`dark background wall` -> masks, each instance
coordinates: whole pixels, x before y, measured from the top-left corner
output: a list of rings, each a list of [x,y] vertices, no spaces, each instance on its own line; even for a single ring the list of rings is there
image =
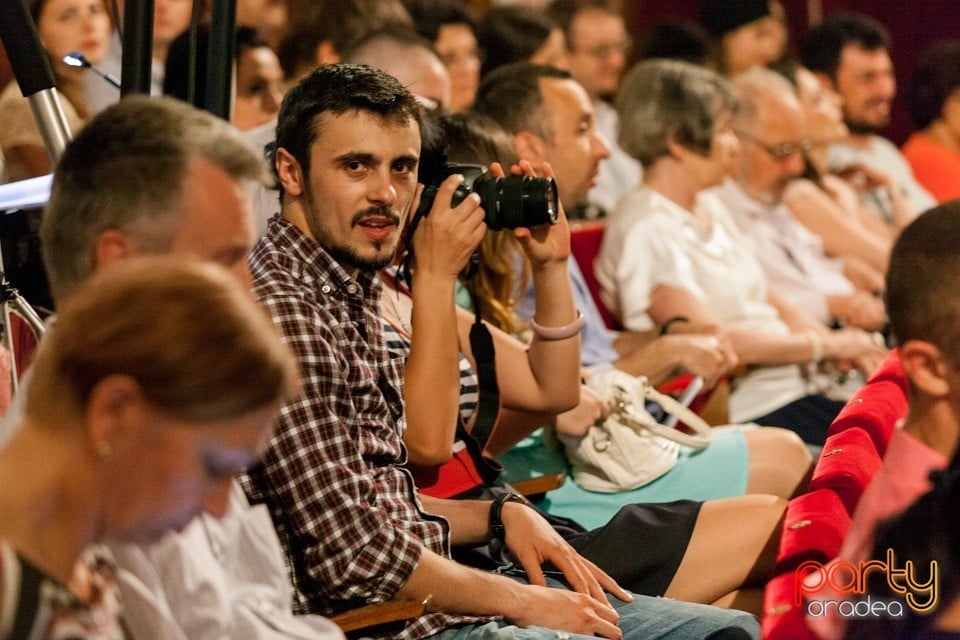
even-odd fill
[[[929,45],[939,39],[960,38],[960,0],[782,0],[787,13],[793,44],[802,43],[804,34],[811,21],[819,22],[819,15],[845,10],[861,12],[874,18],[886,26],[890,32],[893,43],[892,57],[894,62],[899,88],[891,124],[885,134],[898,144],[904,141],[912,129],[901,99],[918,55]],[[650,26],[670,18],[695,18],[697,14],[698,0],[625,0],[624,13],[631,31],[638,38],[642,37]]]

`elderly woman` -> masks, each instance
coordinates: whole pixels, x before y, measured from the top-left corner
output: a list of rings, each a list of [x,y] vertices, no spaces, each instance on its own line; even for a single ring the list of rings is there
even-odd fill
[[[730,84],[714,73],[679,61],[647,61],[635,66],[626,79],[616,102],[621,120],[620,144],[644,165],[644,181],[622,200],[606,231],[595,268],[605,302],[628,330],[643,331],[671,325],[677,320],[716,328],[731,341],[741,364],[747,364],[746,374],[735,380],[730,400],[730,420],[739,423],[750,421],[793,429],[809,442],[822,444],[828,426],[843,404],[812,392],[804,365],[825,360],[846,360],[875,354],[877,347],[859,330],[831,331],[769,293],[762,268],[726,210],[712,197],[700,197],[700,192],[723,181],[740,145],[733,129],[733,115],[738,103]]]
[[[90,116],[83,92],[83,81],[88,69],[69,66],[62,60],[68,53],[79,52],[90,62],[95,64],[104,58],[107,51],[111,22],[103,0],[31,0],[29,8],[41,41],[51,61],[66,121],[74,134]],[[0,151],[6,157],[5,181],[14,181],[42,175],[51,172],[51,162],[28,100],[24,98],[16,81],[11,81],[0,95]]]
[[[169,259],[129,260],[92,278],[60,311],[57,322],[40,346],[26,400],[24,424],[0,453],[0,638],[124,638],[111,563],[105,558],[83,553],[93,542],[123,541],[153,542],[168,530],[180,530],[203,510],[220,517],[226,511],[232,477],[254,463],[269,436],[283,396],[294,391],[296,372],[289,354],[256,304],[228,272],[219,267]]]

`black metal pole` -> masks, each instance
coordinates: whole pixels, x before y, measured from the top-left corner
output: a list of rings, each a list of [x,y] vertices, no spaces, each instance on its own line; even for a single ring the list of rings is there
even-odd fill
[[[213,0],[212,4],[210,33],[207,57],[207,85],[205,97],[205,106],[208,111],[221,118],[229,120],[233,89],[232,85],[234,64],[236,0]]]
[[[136,93],[150,94],[151,84],[154,0],[128,0],[124,4],[122,64],[121,71],[121,95]]]

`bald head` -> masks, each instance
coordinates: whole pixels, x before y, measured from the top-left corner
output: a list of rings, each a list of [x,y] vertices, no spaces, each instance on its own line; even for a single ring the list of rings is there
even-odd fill
[[[777,111],[794,109],[800,111],[801,107],[793,86],[781,75],[768,69],[759,67],[754,67],[733,77],[732,84],[738,92],[742,100],[737,119],[738,125],[752,127],[760,114],[765,113],[770,107]]]
[[[803,111],[792,85],[780,75],[767,69],[753,68],[734,77],[731,81],[741,98],[741,107],[736,115],[735,124],[742,150],[739,165],[735,168],[733,176],[750,195],[769,204],[779,203],[788,182],[802,174],[805,164],[803,149],[807,145],[806,126]]]
[[[395,32],[381,32],[373,35],[362,42],[344,57],[344,62],[368,65],[390,74],[415,95],[433,100],[445,107],[449,106],[451,86],[449,74],[444,64],[432,49],[430,43],[415,34]]]

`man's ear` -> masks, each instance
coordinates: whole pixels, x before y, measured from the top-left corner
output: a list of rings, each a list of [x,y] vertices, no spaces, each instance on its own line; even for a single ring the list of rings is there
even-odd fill
[[[126,233],[114,228],[109,228],[100,232],[96,239],[94,249],[94,269],[99,269],[125,258],[133,256],[140,253],[132,239]]]
[[[690,151],[678,143],[671,136],[666,139],[666,146],[670,156],[679,161]]]
[[[139,428],[149,417],[148,406],[139,385],[132,377],[125,375],[111,375],[103,378],[94,385],[87,399],[84,413],[91,449],[97,457],[106,458],[132,438],[138,438],[140,434]]]
[[[814,72],[814,75],[821,84],[824,87],[832,91],[837,92],[837,89],[833,80],[829,75],[823,72]]]
[[[900,358],[908,379],[916,389],[932,399],[945,397],[951,393],[950,374],[951,364],[945,360],[937,347],[928,342],[917,340],[909,340],[900,346]]]
[[[304,188],[304,176],[299,162],[285,149],[281,147],[276,150],[275,157],[275,164],[278,177],[286,193],[292,196],[299,196],[303,194]]]
[[[536,134],[528,130],[523,130],[514,134],[513,139],[513,145],[518,158],[523,160],[527,160],[533,164],[544,162],[547,154],[546,141]]]

